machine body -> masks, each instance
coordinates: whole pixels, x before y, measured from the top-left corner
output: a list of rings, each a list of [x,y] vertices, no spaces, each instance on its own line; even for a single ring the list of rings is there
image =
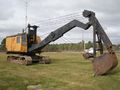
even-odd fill
[[[7,53],[10,54],[16,54],[16,57],[15,55],[10,56],[9,55],[7,60],[11,62],[16,62],[20,64],[24,64],[27,65],[32,64],[32,62],[46,63],[50,63],[50,60],[47,58],[49,57],[45,57],[37,55],[37,53],[41,53],[42,49],[51,42],[52,42],[58,39],[64,35],[66,33],[72,29],[76,27],[77,27],[81,28],[85,30],[89,29],[89,27],[93,27],[93,44],[94,51],[93,55],[92,55],[88,53],[83,54],[84,57],[87,58],[93,58],[92,62],[93,66],[93,68],[95,75],[102,75],[107,73],[111,70],[116,67],[118,63],[116,55],[113,49],[112,48],[112,44],[110,40],[104,30],[95,16],[95,13],[91,11],[85,10],[84,9],[83,16],[86,18],[88,18],[88,23],[85,24],[77,20],[74,20],[68,23],[54,31],[49,34],[45,39],[41,41],[40,37],[38,36],[37,35],[37,30],[38,26],[34,25],[35,26],[28,25],[28,33],[24,33],[24,32],[20,34],[15,35],[6,37],[6,43]],[[105,45],[108,51],[108,53],[103,53],[103,44]],[[100,51],[101,56],[96,57],[96,51]],[[97,43],[99,47],[98,49],[97,47]]]

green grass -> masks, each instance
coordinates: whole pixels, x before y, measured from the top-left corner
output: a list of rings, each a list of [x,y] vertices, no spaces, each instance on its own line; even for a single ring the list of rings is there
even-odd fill
[[[93,77],[92,65],[90,61],[84,60],[84,59],[81,54],[81,53],[64,52],[60,52],[58,53],[44,53],[42,54],[48,56],[52,59],[52,63],[50,64],[36,64],[29,66],[25,66],[7,62],[6,59],[6,55],[4,54],[0,54],[0,90],[26,90],[28,85],[36,85],[40,84],[42,89],[43,90],[120,90],[120,63],[117,68],[116,68],[108,74],[109,75],[103,76]],[[118,55],[118,56],[120,60],[120,55]]]

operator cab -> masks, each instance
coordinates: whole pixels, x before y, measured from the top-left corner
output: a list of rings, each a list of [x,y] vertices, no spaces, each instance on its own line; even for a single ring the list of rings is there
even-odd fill
[[[11,36],[6,37],[6,44],[7,52],[10,53],[26,53],[28,48],[27,47],[27,34],[26,33],[23,33],[19,34]]]
[[[28,33],[27,33],[23,31],[23,32],[19,34],[6,37],[6,43],[7,53],[19,53],[17,54],[22,53],[23,53],[23,54],[28,52],[28,50],[33,44],[37,44],[40,43],[41,40],[39,36],[37,36],[37,30],[38,26],[33,25],[35,26],[31,26],[29,23],[28,25]]]

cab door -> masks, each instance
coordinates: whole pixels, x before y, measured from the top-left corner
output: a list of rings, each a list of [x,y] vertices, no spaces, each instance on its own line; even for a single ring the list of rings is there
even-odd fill
[[[28,49],[27,46],[27,34],[22,34],[21,37],[21,52],[25,52],[26,53]]]

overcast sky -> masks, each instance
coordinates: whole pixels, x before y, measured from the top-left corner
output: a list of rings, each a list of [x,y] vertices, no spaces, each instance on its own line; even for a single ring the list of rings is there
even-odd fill
[[[105,30],[108,35],[113,43],[120,43],[120,0],[27,0],[28,2],[28,22],[32,24],[36,24],[36,25],[40,26],[38,33],[39,37],[41,34],[42,39],[43,39],[52,31],[53,31],[63,25],[74,19],[75,19],[79,20],[83,22],[87,22],[87,20],[82,17],[82,11],[85,9],[94,11],[96,14],[96,16]],[[0,41],[5,37],[9,35],[20,33],[25,26],[25,19],[26,13],[25,0],[0,0]],[[90,29],[87,31],[77,28],[75,28],[66,34],[61,38],[58,40],[54,42],[56,43],[60,43],[79,42],[83,39],[87,41],[90,40],[92,40],[92,30]]]

